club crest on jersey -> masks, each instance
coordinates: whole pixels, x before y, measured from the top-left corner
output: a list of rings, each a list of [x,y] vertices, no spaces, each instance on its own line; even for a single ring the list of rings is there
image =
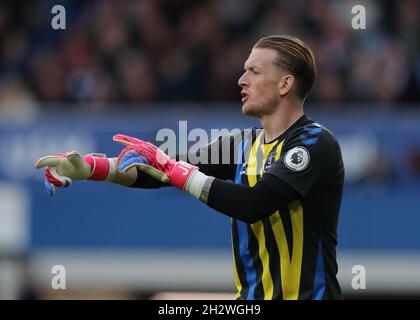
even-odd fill
[[[267,156],[267,158],[265,162],[264,168],[264,172],[268,170],[267,169],[271,167],[275,160],[276,152],[274,151],[270,153]]]
[[[310,158],[309,153],[306,148],[298,146],[293,148],[287,152],[284,158],[284,164],[290,169],[294,171],[301,171],[305,169],[308,165],[310,161]]]

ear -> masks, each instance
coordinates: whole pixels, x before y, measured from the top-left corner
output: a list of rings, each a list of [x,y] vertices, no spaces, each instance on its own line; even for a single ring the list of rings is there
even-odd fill
[[[283,76],[282,76],[280,80],[278,85],[280,96],[283,97],[289,93],[292,89],[295,79],[293,75],[288,74]]]

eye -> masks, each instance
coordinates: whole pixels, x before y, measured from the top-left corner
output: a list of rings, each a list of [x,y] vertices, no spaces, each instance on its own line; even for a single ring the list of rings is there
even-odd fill
[[[247,67],[249,68],[244,68],[245,72],[252,72],[250,73],[255,74],[257,75],[261,73],[258,71],[253,67]]]
[[[251,72],[255,74],[259,74],[260,73],[253,68],[251,68]]]

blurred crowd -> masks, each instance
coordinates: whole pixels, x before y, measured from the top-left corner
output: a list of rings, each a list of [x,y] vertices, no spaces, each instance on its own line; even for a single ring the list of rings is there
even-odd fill
[[[0,112],[6,114],[20,108],[30,115],[41,104],[50,103],[64,106],[85,105],[100,110],[116,108],[120,105],[140,105],[156,102],[212,102],[216,101],[239,102],[241,94],[236,81],[243,71],[243,64],[252,46],[260,36],[284,33],[300,36],[314,49],[319,71],[317,82],[309,101],[326,105],[339,106],[343,103],[378,103],[386,106],[405,103],[412,105],[420,100],[420,2],[416,0],[384,1],[377,0],[363,1],[367,15],[367,30],[353,30],[351,26],[351,8],[356,2],[344,0],[286,0],[282,1],[266,0],[106,0],[94,1],[70,0],[58,1],[66,8],[66,30],[54,30],[51,26],[51,8],[58,2],[47,0],[2,0],[0,4]]]

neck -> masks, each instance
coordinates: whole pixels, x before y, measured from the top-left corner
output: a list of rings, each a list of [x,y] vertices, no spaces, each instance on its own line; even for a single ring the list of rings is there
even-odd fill
[[[276,110],[273,114],[265,115],[260,118],[261,123],[264,130],[264,137],[266,143],[272,141],[283,133],[292,125],[304,114],[303,109],[303,103],[300,102],[292,103],[283,102]]]

